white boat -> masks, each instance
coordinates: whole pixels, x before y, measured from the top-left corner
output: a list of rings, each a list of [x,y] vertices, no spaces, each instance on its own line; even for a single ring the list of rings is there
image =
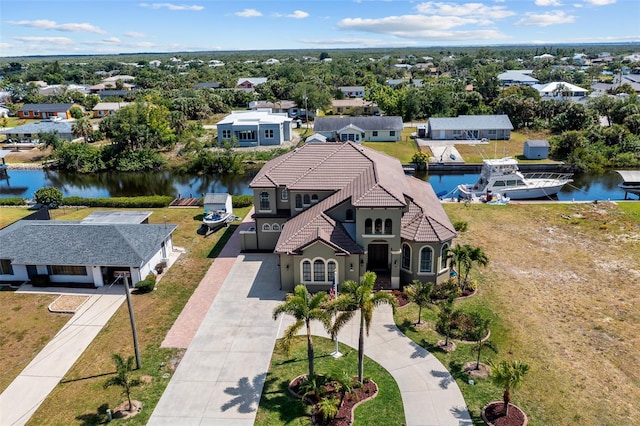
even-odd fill
[[[215,229],[225,225],[233,219],[231,213],[223,210],[215,211],[209,213],[204,216],[203,220],[203,224],[207,225],[211,229]]]
[[[504,158],[484,160],[480,176],[477,182],[473,184],[462,184],[457,187],[460,198],[484,197],[490,200],[492,196],[498,194],[503,198],[509,198],[510,200],[533,199],[554,196],[567,183],[572,182],[571,174],[563,173],[534,173],[524,174],[519,171],[517,160],[509,157]]]
[[[634,194],[640,198],[640,170],[617,170],[616,172],[623,178],[623,182],[618,185],[621,189],[625,191],[625,199],[627,199],[628,194]]]

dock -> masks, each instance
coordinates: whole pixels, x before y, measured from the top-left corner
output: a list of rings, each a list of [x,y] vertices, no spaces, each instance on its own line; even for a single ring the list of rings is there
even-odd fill
[[[175,198],[169,205],[169,207],[192,208],[198,208],[202,207],[201,200],[200,198],[186,197],[188,198]]]

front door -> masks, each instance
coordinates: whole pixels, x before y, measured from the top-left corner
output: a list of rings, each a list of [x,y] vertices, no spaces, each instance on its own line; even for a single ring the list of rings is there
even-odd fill
[[[36,265],[26,265],[28,279],[31,280],[36,276],[38,275],[38,273]]]
[[[370,244],[368,247],[368,269],[372,271],[386,271],[388,268],[388,244]]]

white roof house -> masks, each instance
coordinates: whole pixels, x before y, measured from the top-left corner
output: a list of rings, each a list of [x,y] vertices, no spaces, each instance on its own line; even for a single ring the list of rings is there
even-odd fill
[[[552,82],[550,83],[533,85],[532,87],[536,89],[543,98],[552,98],[568,100],[575,100],[587,96],[588,90],[566,82]]]
[[[255,111],[249,110],[247,111],[234,111],[217,123],[218,137],[219,142],[235,138],[241,147],[267,145],[279,145],[292,139],[292,119],[287,114],[277,113],[271,113],[270,111],[260,110]]]

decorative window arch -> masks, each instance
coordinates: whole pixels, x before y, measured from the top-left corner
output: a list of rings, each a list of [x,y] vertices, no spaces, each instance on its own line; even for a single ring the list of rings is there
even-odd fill
[[[316,259],[313,263],[313,281],[316,282],[320,282],[325,281],[326,277],[326,265],[324,261],[320,259]]]
[[[304,260],[302,263],[302,278],[303,282],[311,282],[312,275],[311,274],[311,262],[308,260]]]
[[[327,263],[327,281],[332,282],[333,282],[334,274],[336,270],[337,272],[337,263],[333,260],[329,260]]]
[[[303,200],[303,204],[306,205],[310,205],[311,203],[309,194],[304,194]]]
[[[284,201],[288,201],[288,192],[287,188],[283,188],[281,192],[281,200]]]
[[[419,273],[432,273],[433,254],[433,250],[427,246],[423,246],[420,251],[420,256]]]
[[[410,270],[411,268],[411,248],[408,244],[404,243],[402,247],[402,260],[401,267],[406,270]]]
[[[266,223],[265,222],[262,226],[262,231],[266,232],[271,231],[271,227],[270,224]]]
[[[383,224],[382,219],[378,218],[379,219],[375,219],[375,224],[374,233],[377,234],[382,234],[383,232]]]
[[[354,221],[354,213],[353,209],[347,209],[346,212],[346,221]]]
[[[384,220],[384,234],[392,234],[392,220],[388,218]]]
[[[262,211],[266,211],[271,209],[270,206],[270,196],[268,192],[264,191],[260,193],[260,210]]]
[[[280,225],[278,223],[274,223],[271,228],[274,231],[280,231],[281,229]]]
[[[371,218],[367,218],[365,221],[365,234],[372,234],[372,226],[373,222]]]
[[[336,272],[338,267],[337,262],[333,259],[313,258],[315,259],[304,259],[301,263],[301,277],[303,283],[319,283],[324,284],[333,282],[334,272]]]
[[[298,209],[302,209],[303,205],[302,204],[302,198],[301,194],[296,194],[295,199],[295,208]]]
[[[440,269],[445,269],[447,268],[448,258],[447,258],[449,246],[446,242],[442,247],[441,250]]]

